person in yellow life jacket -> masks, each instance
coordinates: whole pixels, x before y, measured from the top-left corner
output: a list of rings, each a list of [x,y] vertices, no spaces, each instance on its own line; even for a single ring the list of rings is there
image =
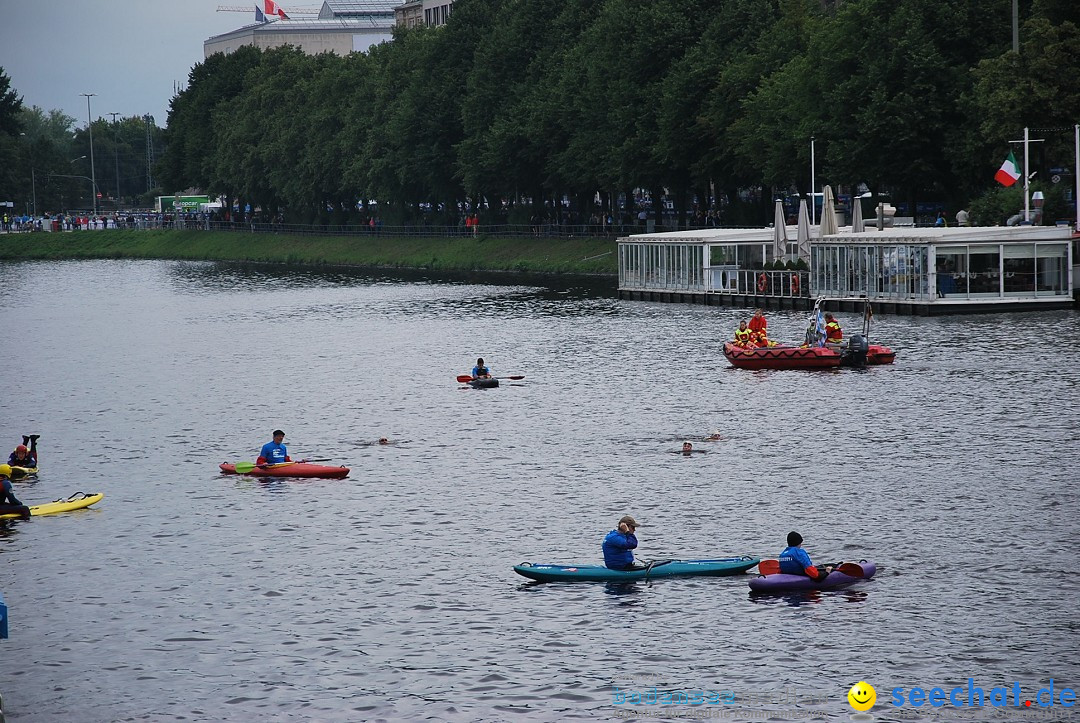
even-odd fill
[[[826,323],[825,328],[826,337],[825,341],[827,345],[840,345],[843,341],[843,333],[839,324],[830,313],[826,313],[824,317]]]
[[[739,328],[735,332],[734,344],[739,347],[748,347],[752,345],[752,340],[753,332],[747,327],[747,323],[744,319],[740,324]]]

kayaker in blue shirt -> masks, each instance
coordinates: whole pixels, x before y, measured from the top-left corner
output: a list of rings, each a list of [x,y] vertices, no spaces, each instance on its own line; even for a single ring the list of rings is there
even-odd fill
[[[634,532],[639,525],[632,516],[626,515],[621,518],[616,529],[609,532],[602,543],[605,565],[608,569],[623,570],[645,569],[643,566],[635,564],[632,550],[637,548],[638,542]]]
[[[278,464],[292,461],[287,452],[287,448],[283,443],[285,433],[279,429],[273,431],[273,441],[267,443],[261,448],[259,457],[256,461],[256,465],[261,465]]]
[[[14,451],[9,455],[8,465],[28,468],[38,467],[38,463],[36,447],[36,442],[40,435],[36,435],[23,436],[23,443],[17,446]]]
[[[473,379],[488,378],[492,377],[490,370],[484,363],[484,358],[478,358],[476,364],[472,370],[472,375]]]
[[[9,479],[12,473],[11,467],[6,464],[0,464],[0,514],[18,514],[25,520],[30,518],[31,514],[29,508],[21,503],[14,495],[12,486]]]
[[[824,580],[834,567],[830,565],[825,566],[820,571],[813,564],[810,557],[801,546],[804,538],[797,532],[793,531],[788,533],[787,540],[787,546],[781,553],[779,557],[780,572],[784,574],[803,575],[818,581]]]

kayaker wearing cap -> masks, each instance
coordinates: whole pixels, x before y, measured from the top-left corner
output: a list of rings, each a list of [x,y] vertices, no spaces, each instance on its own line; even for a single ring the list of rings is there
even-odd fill
[[[781,553],[779,557],[780,572],[785,574],[804,575],[818,581],[823,580],[832,570],[834,566],[825,566],[820,571],[813,564],[808,554],[801,547],[804,538],[797,532],[793,531],[787,534],[787,546]]]
[[[23,443],[17,446],[9,456],[8,465],[29,468],[38,466],[36,442],[40,435],[23,435]]]
[[[635,565],[632,550],[639,546],[634,532],[639,525],[632,516],[626,515],[619,520],[617,528],[606,535],[602,545],[606,568],[617,570],[625,570],[644,569],[643,565]]]
[[[490,369],[485,364],[483,358],[478,358],[476,364],[472,370],[472,375],[473,379],[490,378],[491,374]]]
[[[287,452],[287,449],[283,442],[285,434],[282,430],[278,429],[273,431],[273,441],[267,443],[261,448],[259,457],[256,461],[256,465],[278,464],[292,461]]]
[[[24,520],[29,519],[31,515],[29,507],[25,506],[14,496],[12,486],[9,479],[12,473],[10,465],[4,464],[0,464],[0,514],[19,514]]]

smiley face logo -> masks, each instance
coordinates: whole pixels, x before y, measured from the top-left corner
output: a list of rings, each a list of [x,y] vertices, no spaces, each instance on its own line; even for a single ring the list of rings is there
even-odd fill
[[[848,700],[853,709],[862,712],[870,710],[876,701],[876,692],[874,688],[864,681],[859,681],[848,691]]]

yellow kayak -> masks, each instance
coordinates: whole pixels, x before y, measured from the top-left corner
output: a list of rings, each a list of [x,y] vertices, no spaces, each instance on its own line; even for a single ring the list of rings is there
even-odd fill
[[[29,507],[32,516],[41,516],[55,514],[88,507],[103,499],[103,493],[94,493],[90,494],[79,492],[68,498]],[[0,519],[18,519],[20,515],[12,513],[0,515]]]

